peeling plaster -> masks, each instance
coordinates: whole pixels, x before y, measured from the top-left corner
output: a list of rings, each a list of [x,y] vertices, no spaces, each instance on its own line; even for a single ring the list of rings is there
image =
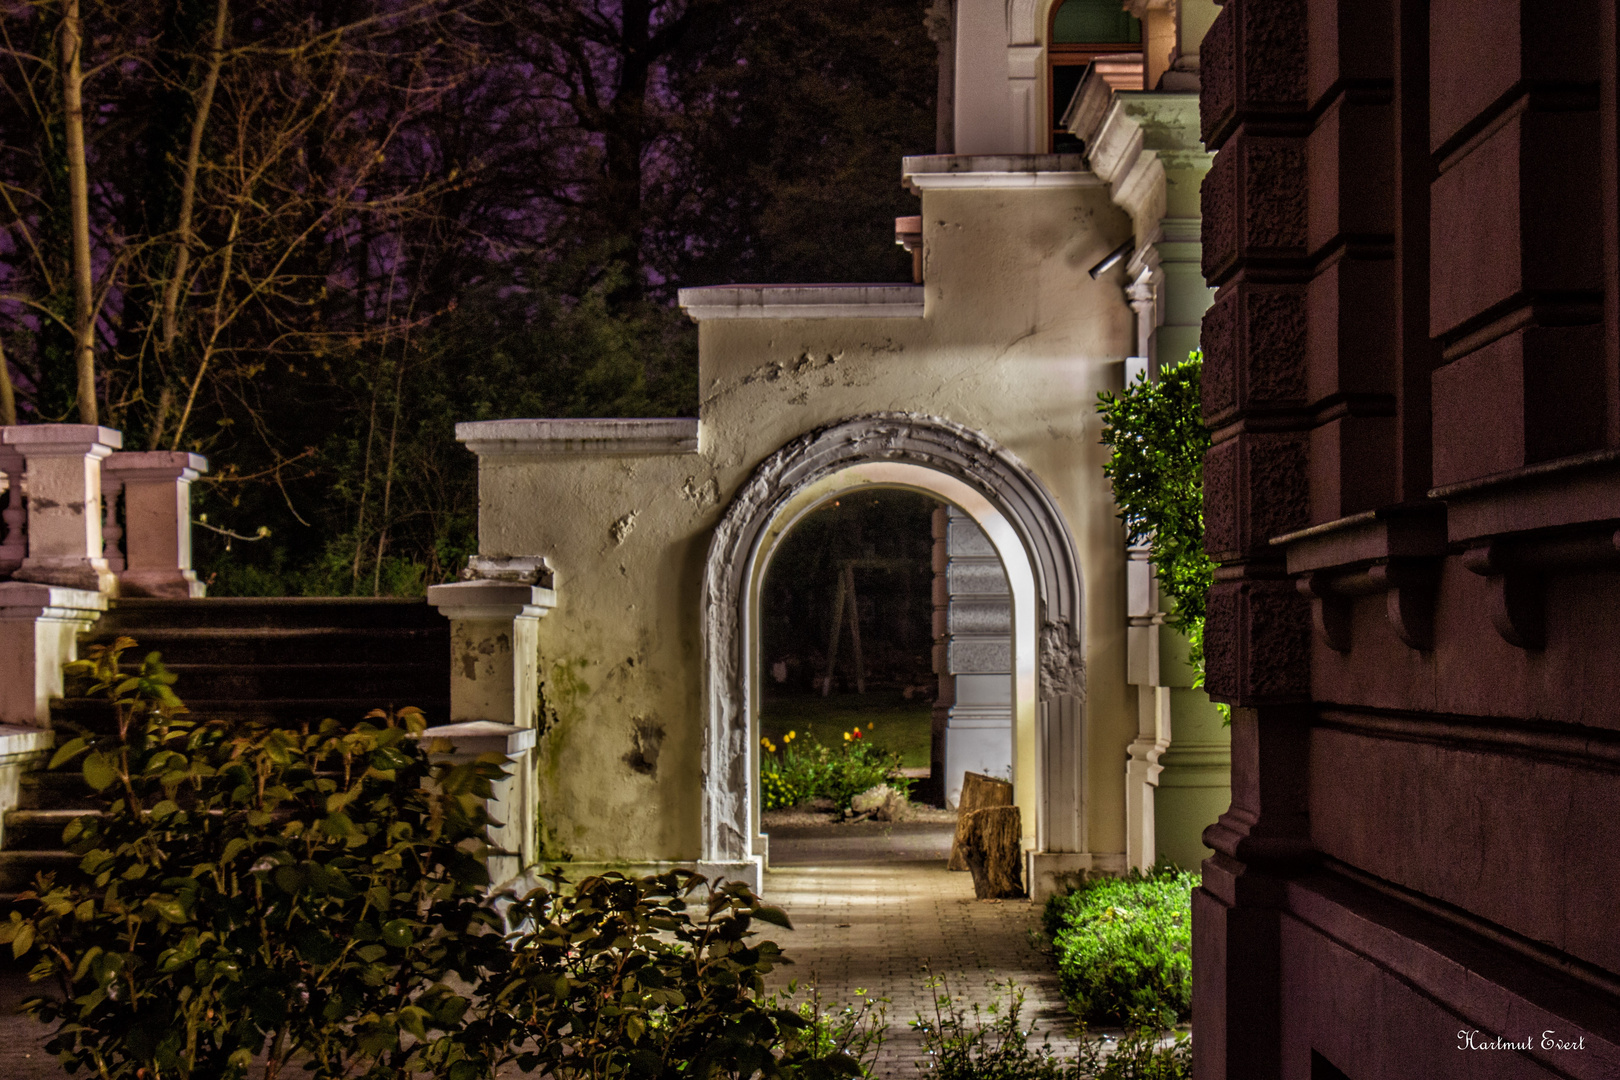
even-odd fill
[[[639,512],[631,511],[615,521],[610,530],[613,541],[616,546],[623,544],[634,529]]]

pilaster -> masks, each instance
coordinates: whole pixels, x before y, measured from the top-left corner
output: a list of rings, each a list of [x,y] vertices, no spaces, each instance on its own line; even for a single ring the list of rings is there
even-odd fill
[[[495,784],[490,803],[491,816],[499,823],[491,831],[498,850],[490,862],[491,879],[497,883],[512,880],[540,855],[536,834],[538,795],[533,756],[537,735],[539,684],[538,621],[556,605],[549,570],[540,559],[501,559],[497,564],[475,562],[471,572],[486,572],[498,576],[429,587],[427,600],[451,622],[451,723],[427,730],[424,737],[449,739],[458,757],[470,758],[489,753],[501,753],[509,763],[509,777]]]

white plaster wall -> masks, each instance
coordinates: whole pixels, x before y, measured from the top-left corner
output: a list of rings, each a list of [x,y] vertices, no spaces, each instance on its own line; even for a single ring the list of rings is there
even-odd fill
[[[1006,9],[1003,0],[958,0],[956,41],[955,152],[962,155],[1001,154],[1032,152],[1022,131],[1015,125],[1008,79],[1008,39]]]
[[[1086,270],[1130,234],[1130,224],[1102,186],[1008,190],[930,190],[923,197],[927,315],[921,319],[717,320],[703,325],[700,361],[701,430],[698,454],[641,458],[574,456],[486,459],[481,470],[480,550],[486,554],[545,554],[557,569],[558,606],[539,628],[548,729],[538,743],[541,830],[550,852],[593,860],[690,860],[699,856],[702,747],[700,589],[709,535],[733,495],[765,457],[805,432],[850,416],[891,409],[937,415],[977,429],[1017,454],[1051,492],[1070,524],[1085,575],[1083,631],[1087,663],[1089,845],[1096,854],[1124,852],[1123,759],[1137,726],[1134,697],[1125,692],[1124,541],[1103,468],[1095,395],[1121,386],[1123,358],[1133,350],[1134,321],[1116,280],[1091,280]]]

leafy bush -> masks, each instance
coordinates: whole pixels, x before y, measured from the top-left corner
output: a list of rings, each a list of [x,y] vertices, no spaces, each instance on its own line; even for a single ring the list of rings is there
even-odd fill
[[[1110,1053],[1106,1047],[1109,1040],[1081,1037],[1075,1056],[1066,1060],[1050,1047],[1049,1039],[1034,1049],[1028,1044],[1035,1025],[1026,1030],[1020,1022],[1025,992],[1010,980],[1005,984],[1006,1008],[999,995],[986,1009],[974,1004],[970,1013],[951,997],[944,979],[930,978],[927,986],[936,991],[933,1020],[918,1017],[911,1025],[922,1032],[926,1054],[919,1066],[928,1080],[1191,1080],[1191,1046],[1185,1034],[1178,1034],[1166,1043],[1153,1023],[1135,1022]]]
[[[771,799],[792,797],[794,801],[777,804],[788,807],[809,799],[824,798],[831,799],[839,810],[848,809],[854,796],[884,782],[903,793],[909,793],[911,780],[901,773],[901,755],[870,743],[858,727],[846,733],[837,748],[827,746],[808,735],[799,746],[793,745],[796,735],[791,731],[779,749],[768,738],[760,740],[768,755],[761,765],[762,795],[766,809],[774,809]]]
[[[69,669],[115,706],[116,731],[75,737],[56,752],[53,768],[82,758],[82,775],[102,804],[64,830],[79,867],[59,880],[44,874],[0,927],[15,956],[40,955],[31,977],[54,981],[56,993],[25,1003],[34,1018],[57,1025],[48,1046],[66,1067],[109,1079],[237,1080],[254,1068],[271,1080],[297,1059],[318,1079],[428,1075],[445,1080],[481,1080],[507,1062],[557,1078],[679,1075],[820,1078],[863,1074],[873,1038],[868,1012],[789,1009],[763,993],[763,978],[782,957],[774,942],[756,940],[755,922],[789,925],[740,883],[713,887],[687,870],[638,879],[613,874],[585,879],[567,893],[557,878],[523,896],[488,892],[486,800],[504,759],[494,756],[452,766],[433,761],[419,712],[375,713],[350,731],[328,720],[314,730],[237,732],[189,720],[156,653],[134,677],[119,674],[120,655],[135,643],[124,637]],[[705,891],[694,918],[687,904]]]
[[[876,1055],[866,1011],[850,1011],[842,1023],[818,1010],[783,1008],[776,996],[766,997],[762,977],[783,959],[774,941],[752,942],[754,920],[789,927],[782,911],[764,905],[740,882],[712,889],[696,920],[688,912],[688,901],[706,880],[687,870],[636,879],[614,874],[586,879],[566,893],[559,877],[510,905],[508,920],[528,928],[506,940],[511,962],[483,973],[473,1014],[458,1040],[469,1077],[486,1077],[508,1062],[559,1080],[590,1077],[790,1077],[808,1080],[865,1074],[866,1069],[853,1054]]]
[[[312,731],[271,730],[241,735],[189,720],[156,653],[130,678],[119,674],[120,654],[135,643],[123,638],[68,668],[116,706],[117,733],[73,738],[54,754],[53,768],[82,757],[84,782],[104,799],[101,812],[69,824],[63,838],[82,861],[61,882],[42,874],[31,918],[14,908],[0,935],[18,957],[36,949],[43,955],[31,975],[54,982],[58,997],[35,997],[26,1006],[38,1020],[59,1024],[48,1047],[70,1071],[82,1066],[101,1077],[239,1078],[261,1052],[272,1077],[295,1055],[307,1058],[315,1077],[392,1076],[433,1065],[470,1002],[443,980],[478,963],[481,942],[499,940],[501,920],[485,901],[486,798],[501,766],[484,760],[451,766],[433,764],[417,739],[424,721],[413,709],[391,718],[378,712],[349,732],[329,720]]]
[[[1078,1017],[1089,1023],[1123,1023],[1141,1015],[1162,1026],[1191,1017],[1191,891],[1199,883],[1196,875],[1163,863],[1146,875],[1134,872],[1126,878],[1098,878],[1069,893],[1049,899],[1043,918],[1057,956],[1062,988]]]
[[[1118,394],[1100,393],[1098,407],[1104,421],[1102,440],[1113,452],[1103,470],[1112,482],[1119,515],[1127,527],[1129,544],[1148,543],[1161,589],[1175,601],[1169,622],[1189,636],[1197,685],[1203,685],[1203,625],[1214,564],[1204,552],[1203,490],[1202,481],[1203,458],[1212,440],[1201,418],[1201,352],[1193,351],[1185,362],[1161,369],[1158,382],[1149,382],[1144,374]]]

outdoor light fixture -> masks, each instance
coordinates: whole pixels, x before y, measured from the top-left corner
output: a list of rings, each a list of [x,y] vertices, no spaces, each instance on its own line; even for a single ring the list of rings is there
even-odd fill
[[[1128,254],[1134,250],[1135,244],[1134,236],[1116,248],[1090,269],[1089,273],[1092,279],[1096,279],[1119,263]]]

